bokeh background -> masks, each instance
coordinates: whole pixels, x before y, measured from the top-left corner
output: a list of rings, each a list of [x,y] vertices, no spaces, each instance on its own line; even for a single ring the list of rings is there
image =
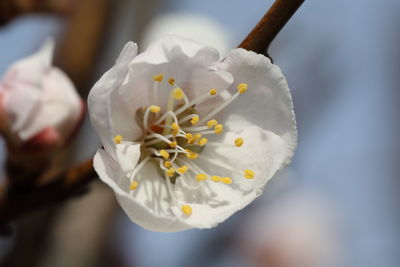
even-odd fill
[[[299,145],[292,164],[273,179],[267,186],[264,194],[247,208],[213,230],[193,230],[177,233],[156,233],[147,231],[132,223],[117,205],[111,190],[98,181],[91,184],[89,193],[59,205],[26,215],[14,225],[15,231],[11,237],[0,238],[0,255],[3,266],[86,267],[98,266],[181,267],[189,266],[344,267],[398,267],[400,260],[400,166],[399,162],[400,154],[400,43],[399,18],[400,2],[395,0],[306,1],[271,45],[269,53],[285,74],[293,94],[299,134]],[[48,35],[56,37],[59,43],[56,64],[68,72],[84,98],[95,81],[111,66],[125,42],[132,39],[145,47],[149,41],[165,30],[183,34],[193,32],[205,43],[212,43],[219,48],[222,56],[229,49],[236,47],[264,14],[273,1],[249,1],[119,0],[60,0],[60,14],[42,13],[19,16],[0,27],[0,76],[11,63],[36,51]],[[70,150],[67,165],[90,157],[100,145],[87,119],[82,130]],[[0,156],[3,163],[6,153],[3,144]]]

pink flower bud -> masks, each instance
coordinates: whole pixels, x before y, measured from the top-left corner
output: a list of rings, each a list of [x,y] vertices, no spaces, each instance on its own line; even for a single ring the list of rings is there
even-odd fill
[[[83,103],[70,79],[59,69],[51,65],[54,48],[54,44],[53,40],[48,40],[38,52],[13,64],[7,71],[0,83],[0,131],[6,139],[9,146],[20,148],[24,150],[33,150],[38,151],[58,148],[64,145],[79,126],[84,114],[84,107]]]

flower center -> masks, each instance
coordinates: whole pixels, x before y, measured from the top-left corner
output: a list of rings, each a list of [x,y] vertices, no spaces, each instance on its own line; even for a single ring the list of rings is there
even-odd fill
[[[203,117],[197,113],[196,106],[217,95],[217,89],[212,88],[206,93],[190,100],[176,82],[174,78],[169,78],[168,82],[171,87],[166,110],[163,114],[159,106],[153,105],[139,109],[136,114],[136,120],[143,130],[143,135],[141,139],[141,159],[129,177],[131,182],[130,189],[135,190],[139,185],[136,175],[150,160],[155,161],[162,176],[166,179],[167,188],[172,200],[173,204],[180,207],[183,213],[189,216],[192,212],[192,206],[185,204],[180,204],[176,198],[173,187],[177,179],[181,179],[184,184],[202,186],[203,181],[210,180],[217,183],[232,184],[232,178],[207,173],[195,162],[199,158],[206,162],[228,170],[232,172],[241,172],[244,178],[251,179],[256,175],[250,170],[238,170],[224,163],[202,156],[201,153],[206,146],[228,146],[233,148],[242,146],[244,142],[243,138],[238,137],[229,144],[210,142],[207,137],[211,135],[219,135],[223,133],[224,129],[223,125],[216,120],[214,116],[247,90],[247,84],[242,83],[237,86],[237,92]],[[156,104],[159,83],[163,82],[163,74],[153,76],[154,83],[151,97]],[[124,141],[122,136],[118,135],[113,138],[115,143],[119,144]]]

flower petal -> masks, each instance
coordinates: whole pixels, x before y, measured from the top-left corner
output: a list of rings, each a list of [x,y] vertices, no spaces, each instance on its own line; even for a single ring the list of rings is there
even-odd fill
[[[203,181],[205,190],[191,190],[189,186],[182,182],[178,179],[176,185],[177,196],[180,196],[181,203],[187,203],[192,205],[193,211],[191,216],[186,216],[178,209],[174,209],[175,214],[181,219],[194,227],[203,228],[207,228],[212,227],[226,219],[234,213],[244,207],[261,194],[263,188],[267,182],[282,166],[287,156],[285,143],[283,139],[270,131],[264,130],[257,126],[240,123],[241,117],[231,118],[231,120],[225,124],[230,131],[223,136],[218,141],[225,144],[233,144],[234,139],[240,136],[244,139],[244,144],[240,147],[230,146],[206,146],[195,162],[198,166],[208,174],[232,178],[232,184],[215,183],[209,180]],[[254,171],[255,175],[253,179],[245,179],[243,171],[247,169]],[[201,214],[212,214],[207,216],[198,216],[198,211]],[[195,181],[195,177],[191,177],[191,181]],[[235,128],[234,132],[230,129]],[[232,127],[232,125],[240,127]]]
[[[29,123],[30,119],[36,116],[35,114],[40,103],[39,102],[42,95],[42,78],[50,68],[51,64],[54,47],[54,40],[48,39],[39,51],[32,55],[17,62],[12,65],[5,75],[0,86],[4,99],[5,110],[10,118],[9,121],[11,124],[12,131],[19,132],[22,128],[26,128],[25,124]],[[26,134],[22,134],[21,138],[24,139],[31,137],[39,131],[37,131]]]
[[[118,108],[118,103],[113,103],[112,94],[121,86],[124,81],[128,71],[127,65],[137,55],[137,45],[131,42],[128,42],[121,52],[114,66],[101,77],[91,90],[89,94],[88,101],[89,111],[92,124],[96,131],[105,149],[114,156],[115,146],[113,142],[113,136],[120,133],[116,133],[113,129],[113,118],[116,114],[122,116],[123,115]],[[127,129],[129,127],[129,121],[125,121]]]
[[[172,232],[184,230],[190,228],[187,224],[178,220],[172,212],[170,206],[170,197],[166,188],[165,180],[160,176],[154,163],[151,160],[141,171],[136,179],[139,184],[138,188],[134,191],[129,191],[129,180],[116,161],[104,149],[99,149],[94,158],[94,168],[99,175],[100,179],[111,187],[115,193],[119,203],[131,220],[146,229],[154,231],[167,232]]]
[[[173,208],[174,213],[182,222],[187,224],[191,227],[202,228],[211,228],[224,221],[237,211],[242,209],[255,199],[261,192],[256,190],[244,192],[237,190],[234,186],[218,183],[218,184],[210,180],[202,182],[202,189],[192,189],[183,183],[181,178],[178,178],[175,186],[176,194],[181,205],[171,207]],[[188,216],[181,211],[181,206],[188,203],[192,208],[192,214]]]
[[[217,62],[218,58],[218,52],[214,49],[196,42],[176,37],[170,36],[162,39],[151,46],[144,52],[136,57],[129,65],[129,74],[127,79],[119,89],[113,93],[113,110],[117,108],[122,111],[114,114],[118,114],[113,117],[114,130],[132,140],[136,140],[141,136],[140,125],[137,124],[133,126],[129,124],[133,129],[126,126],[135,116],[137,110],[142,107],[146,107],[150,105],[159,105],[164,113],[165,112],[171,90],[179,85],[188,97],[192,99],[200,95],[208,92],[213,87],[220,91],[227,90],[233,81],[232,77],[228,72],[209,67]],[[153,76],[163,74],[164,78],[163,82],[154,82]],[[170,78],[174,78],[176,83],[173,87],[166,81]],[[213,102],[211,102],[206,107],[209,109],[213,107]],[[153,90],[156,85],[156,92],[157,96],[153,96]]]
[[[234,113],[242,115],[243,119],[264,129],[273,132],[284,139],[287,147],[287,157],[284,163],[289,164],[297,143],[297,132],[292,100],[286,80],[278,66],[271,63],[269,59],[262,55],[242,49],[235,49],[230,52],[224,61],[220,63],[217,67],[232,73],[235,80],[231,90],[235,91],[238,84],[243,83],[247,83],[249,89],[226,108],[221,116],[227,116]]]
[[[42,78],[42,95],[39,104],[36,109],[35,115],[28,121],[24,125],[18,132],[21,139],[26,140],[34,136],[49,125],[58,130],[63,139],[67,138],[74,129],[80,118],[82,110],[80,98],[76,91],[74,86],[70,80],[62,71],[52,66]]]

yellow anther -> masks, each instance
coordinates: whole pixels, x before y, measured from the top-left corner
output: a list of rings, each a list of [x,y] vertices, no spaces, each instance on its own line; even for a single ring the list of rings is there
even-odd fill
[[[194,125],[198,123],[199,121],[199,116],[195,115],[196,116],[193,116],[191,120],[191,124]]]
[[[245,83],[240,83],[237,87],[239,93],[241,94],[247,91],[248,87],[249,86]]]
[[[211,88],[213,89],[210,89],[209,94],[213,96],[217,94],[217,90],[215,88]]]
[[[192,213],[192,207],[189,205],[182,205],[181,208],[182,212],[186,215],[191,215]]]
[[[165,160],[164,165],[166,168],[171,168],[172,167],[172,163],[170,161],[166,161]]]
[[[123,139],[121,135],[116,135],[113,139],[116,144],[121,144],[121,143]]]
[[[170,177],[174,176],[175,172],[175,169],[171,167],[172,168],[169,168],[166,172],[167,176]]]
[[[223,125],[221,124],[217,124],[214,128],[214,132],[217,134],[221,134],[223,131]]]
[[[168,81],[168,82],[172,87],[175,83],[175,79],[173,78],[169,78]]]
[[[171,124],[172,130],[173,137],[174,136],[178,135],[178,134],[180,130],[180,128],[178,124],[174,122]]]
[[[185,149],[186,152],[189,152],[185,154],[188,158],[193,160],[197,158],[198,156],[198,154],[197,153],[192,151],[188,149]]]
[[[240,147],[242,146],[244,142],[243,138],[239,137],[235,139],[234,142],[235,146]]]
[[[177,169],[177,171],[179,174],[183,174],[187,172],[189,169],[189,167],[185,165],[182,166]]]
[[[211,180],[215,182],[221,182],[222,178],[219,176],[211,176]]]
[[[193,135],[194,134],[188,133],[186,133],[185,136],[187,138],[187,142],[188,144],[192,144],[196,141]]]
[[[208,139],[204,137],[202,138],[199,140],[198,139],[198,143],[200,146],[204,146],[208,141]]]
[[[199,173],[201,174],[197,174],[196,176],[196,180],[198,181],[202,181],[207,180],[207,175],[205,174]]]
[[[168,144],[171,148],[176,148],[177,144],[177,142],[175,141],[171,142]]]
[[[222,177],[221,180],[222,183],[227,184],[232,184],[232,179],[229,177]]]
[[[154,113],[156,113],[160,112],[160,107],[159,106],[151,105],[150,107],[150,111]]]
[[[163,149],[159,151],[159,153],[165,160],[169,158],[170,156],[170,154],[165,150]]]
[[[184,93],[181,88],[175,88],[173,91],[173,95],[175,99],[180,100],[184,97]]]
[[[250,179],[254,178],[255,174],[254,171],[247,169],[245,170],[244,171],[244,177],[248,179]]]
[[[153,80],[157,82],[161,82],[163,79],[163,74],[161,74],[153,76]]]
[[[208,128],[212,128],[214,126],[218,124],[218,121],[214,119],[212,120],[211,120],[207,122],[207,126]]]
[[[135,181],[132,181],[129,187],[130,190],[134,190],[137,189],[138,185],[139,185],[137,181],[133,180]]]
[[[195,141],[200,140],[198,139],[202,138],[202,135],[200,133],[196,133],[194,136]]]

